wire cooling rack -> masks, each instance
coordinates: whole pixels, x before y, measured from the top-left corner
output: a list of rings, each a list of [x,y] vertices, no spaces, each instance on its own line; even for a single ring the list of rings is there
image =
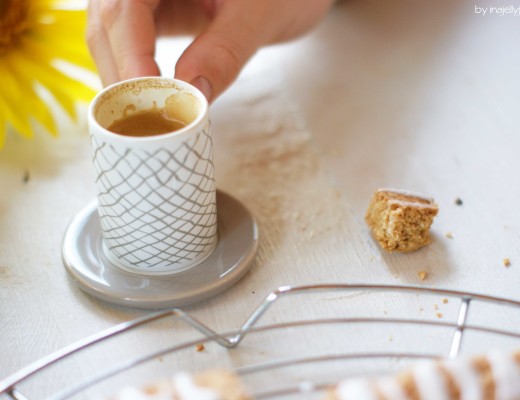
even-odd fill
[[[237,330],[219,333],[181,309],[171,309],[157,312],[117,325],[79,341],[41,359],[0,381],[0,397],[17,400],[31,400],[43,398],[26,395],[23,388],[49,368],[95,346],[126,333],[146,326],[160,320],[171,318],[201,333],[200,337],[175,343],[168,347],[135,357],[102,369],[86,379],[70,384],[45,398],[54,400],[69,399],[102,382],[138,366],[168,355],[174,355],[186,349],[213,344],[229,351],[242,351],[241,343],[256,335],[269,333],[276,336],[260,342],[269,347],[270,340],[286,339],[291,343],[303,336],[301,329],[326,327],[337,336],[342,329],[360,327],[361,336],[371,341],[369,332],[390,332],[407,327],[415,328],[413,335],[420,335],[416,328],[428,328],[418,352],[407,347],[406,342],[411,339],[405,336],[405,346],[395,351],[389,351],[391,338],[387,341],[388,346],[369,346],[364,350],[357,344],[351,344],[351,337],[346,330],[338,336],[343,336],[341,349],[320,332],[312,332],[313,337],[296,356],[273,357],[270,353],[263,362],[255,362],[246,356],[246,361],[231,367],[245,380],[250,379],[254,398],[261,399],[287,398],[291,396],[317,395],[346,375],[364,374],[367,368],[360,368],[361,364],[374,365],[381,361],[393,361],[397,365],[402,360],[441,357],[455,358],[462,352],[463,344],[470,333],[491,335],[493,345],[502,346],[506,338],[518,347],[520,336],[520,301],[468,292],[409,286],[385,285],[359,285],[328,284],[292,287],[285,286],[271,292]],[[340,302],[347,303],[351,302],[355,293],[366,295],[380,294],[379,303],[383,312],[382,317],[344,316],[342,311],[331,317],[291,320],[286,320],[286,311],[277,316],[275,323],[261,325],[267,314],[275,313],[277,308],[282,309],[281,299],[299,296],[298,304],[305,306],[319,295],[335,293]],[[405,310],[406,317],[384,315],[385,296],[390,294],[419,303],[422,296],[433,296],[455,307],[451,318],[441,319],[440,313],[435,313],[437,318],[426,319],[418,316],[410,316],[409,310]],[[449,336],[446,349],[441,351],[429,349],[428,340],[439,335],[440,330],[447,331]],[[332,370],[340,370],[337,375],[326,372],[324,377],[316,372],[325,370],[324,363],[333,363]],[[507,327],[495,327],[492,322],[499,313],[506,322]],[[282,384],[272,387],[264,382],[271,382],[274,375],[281,377]],[[297,372],[295,378],[288,379],[282,372],[290,368]],[[253,377],[260,374],[270,376],[269,380],[259,380],[255,386]],[[476,318],[474,324],[470,319],[470,311],[478,317],[486,314],[490,318]],[[489,344],[476,347],[481,351],[488,350]],[[315,352],[310,350],[318,343],[321,351]],[[337,362],[349,363],[349,369],[343,364],[338,367]],[[382,372],[368,368],[369,373]],[[489,306],[495,307],[494,311],[490,311]],[[388,369],[388,362],[383,370]]]

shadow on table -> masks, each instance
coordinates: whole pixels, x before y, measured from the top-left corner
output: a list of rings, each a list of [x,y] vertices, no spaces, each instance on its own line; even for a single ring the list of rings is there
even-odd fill
[[[414,252],[406,253],[390,253],[380,250],[386,266],[392,274],[398,279],[408,284],[435,286],[446,286],[450,279],[450,275],[454,268],[453,261],[450,257],[445,241],[444,237],[436,233],[432,232],[432,241],[428,246]]]

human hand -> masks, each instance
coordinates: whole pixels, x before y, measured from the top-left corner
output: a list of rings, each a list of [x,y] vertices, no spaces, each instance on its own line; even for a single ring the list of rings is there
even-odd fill
[[[159,69],[154,59],[156,37],[191,34],[196,37],[176,62],[175,77],[191,83],[200,89],[210,101],[218,97],[235,79],[244,65],[259,48],[265,45],[292,39],[311,29],[322,17],[334,0],[119,0],[90,0],[88,10],[89,17],[87,35],[88,44],[99,71],[102,81],[105,86],[121,80],[142,76],[160,75]]]

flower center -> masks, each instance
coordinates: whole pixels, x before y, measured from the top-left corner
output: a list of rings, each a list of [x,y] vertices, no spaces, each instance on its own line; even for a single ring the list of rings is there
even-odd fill
[[[29,8],[26,0],[2,0],[0,3],[0,56],[6,53],[19,42],[21,36],[28,30],[29,24]]]

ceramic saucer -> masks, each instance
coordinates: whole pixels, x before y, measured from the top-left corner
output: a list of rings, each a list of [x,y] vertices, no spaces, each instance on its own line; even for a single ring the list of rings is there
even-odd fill
[[[96,199],[75,216],[66,231],[63,243],[62,255],[65,268],[82,290],[102,300],[120,305],[149,309],[155,309],[182,306],[204,300],[221,292],[233,285],[246,273],[253,263],[258,245],[258,229],[255,219],[240,201],[221,191],[217,191],[218,243],[212,254],[203,262],[188,270],[168,275],[139,275],[124,271],[110,263],[102,251],[102,237]]]

